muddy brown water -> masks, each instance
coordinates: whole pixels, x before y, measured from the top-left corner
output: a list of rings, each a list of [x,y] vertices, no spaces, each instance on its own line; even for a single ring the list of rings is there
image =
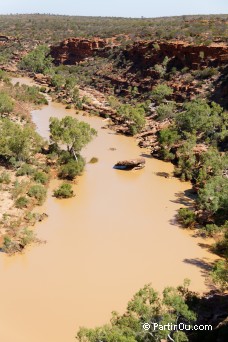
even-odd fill
[[[115,162],[122,159],[138,157],[147,151],[139,148],[133,138],[117,135],[109,129],[101,129],[106,123],[101,118],[76,115],[74,111],[65,110],[63,105],[50,102],[48,106],[31,112],[38,131],[44,137],[48,138],[48,121],[51,116],[62,118],[66,115],[71,115],[89,123],[98,130],[98,135],[82,152],[88,162],[93,156],[98,158],[97,164],[87,164],[84,174],[78,178],[75,188],[76,197],[66,200],[58,200],[52,197],[52,192],[59,182],[55,180],[51,182],[46,203],[38,211],[45,212],[50,216],[44,221],[36,225],[36,231],[39,238],[45,239],[48,243],[28,248],[23,254],[10,257],[0,254],[0,270],[1,274],[0,291],[0,342],[73,342],[78,328],[82,326],[92,327],[108,322],[112,310],[123,311],[132,295],[146,283],[151,283],[160,292],[165,286],[181,284],[184,278],[191,278],[191,290],[202,292],[206,290],[204,265],[214,259],[214,256],[198,245],[202,240],[191,237],[187,232],[180,229],[175,222],[175,215],[178,209],[188,203],[188,198],[183,196],[184,192],[190,189],[190,183],[181,183],[178,179],[162,177],[161,173],[172,173],[173,167],[170,163],[166,163],[147,157],[146,166],[143,170],[127,172],[113,169]]]

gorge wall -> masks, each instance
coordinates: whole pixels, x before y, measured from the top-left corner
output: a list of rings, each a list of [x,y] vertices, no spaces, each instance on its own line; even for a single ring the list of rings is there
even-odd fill
[[[145,66],[162,62],[166,56],[171,59],[170,64],[179,68],[188,67],[192,69],[196,69],[200,67],[209,66],[217,66],[228,62],[228,46],[224,44],[219,43],[208,46],[198,45],[192,45],[182,41],[139,41],[126,46],[121,49],[126,57],[127,58],[135,63]],[[60,45],[51,47],[51,54],[56,64],[67,64],[72,65],[84,60],[89,57],[92,57],[96,55],[104,55],[106,51],[114,50],[118,46],[118,42],[113,43],[113,40],[96,38],[91,39],[77,38],[70,38],[60,43]]]

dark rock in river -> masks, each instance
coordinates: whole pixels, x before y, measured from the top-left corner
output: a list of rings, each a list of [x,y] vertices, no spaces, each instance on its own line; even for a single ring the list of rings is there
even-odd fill
[[[141,169],[145,167],[145,159],[143,158],[135,158],[137,159],[132,159],[128,160],[120,161],[115,164],[114,168],[126,170],[130,170],[135,169],[133,170],[140,169]]]

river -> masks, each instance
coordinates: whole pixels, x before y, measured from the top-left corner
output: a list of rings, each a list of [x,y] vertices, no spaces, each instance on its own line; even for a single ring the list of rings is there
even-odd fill
[[[202,292],[206,290],[204,264],[214,259],[213,255],[200,246],[201,240],[190,236],[188,232],[180,229],[175,222],[175,215],[178,209],[188,204],[188,198],[183,195],[191,186],[176,179],[162,177],[161,173],[172,173],[173,165],[146,156],[146,166],[143,170],[127,172],[113,169],[113,165],[119,160],[137,157],[147,152],[138,147],[134,139],[116,134],[112,130],[102,128],[106,123],[101,118],[77,115],[74,110],[66,110],[63,105],[49,101],[49,105],[32,112],[32,117],[39,133],[44,137],[48,138],[48,123],[51,116],[61,118],[68,114],[86,122],[98,130],[98,136],[81,152],[88,162],[93,157],[99,158],[96,164],[87,164],[84,174],[78,178],[74,187],[76,195],[73,199],[59,200],[51,196],[59,181],[55,180],[51,181],[47,199],[40,211],[44,211],[50,216],[35,227],[38,237],[47,240],[46,244],[31,246],[22,254],[11,257],[0,255],[0,271],[1,275],[0,294],[1,305],[0,318],[0,342],[73,342],[78,328],[82,326],[92,327],[108,322],[112,310],[123,311],[133,294],[148,282],[161,292],[165,286],[182,284],[184,278],[191,278],[191,290]]]

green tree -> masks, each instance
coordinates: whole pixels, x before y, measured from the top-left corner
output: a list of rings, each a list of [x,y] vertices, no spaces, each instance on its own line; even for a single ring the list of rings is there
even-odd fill
[[[208,210],[211,214],[212,215],[216,213],[219,210],[225,211],[227,214],[228,202],[228,178],[227,178],[220,176],[214,176],[216,177],[212,177],[208,180],[203,188],[199,190],[199,195],[198,199],[200,208],[204,210]]]
[[[214,266],[211,273],[213,281],[220,287],[222,291],[224,291],[228,290],[228,257],[225,258],[227,259],[217,261]],[[227,242],[228,244],[228,241]]]
[[[172,336],[177,341],[181,342],[188,341],[188,339],[185,333],[181,331],[169,331],[167,324],[170,323],[177,324],[181,322],[183,323],[190,324],[194,322],[196,318],[195,314],[189,309],[186,303],[186,298],[188,291],[186,288],[188,282],[185,282],[184,286],[176,288],[170,287],[164,289],[162,298],[149,284],[145,286],[136,293],[133,298],[128,304],[126,312],[122,315],[118,315],[115,311],[112,315],[111,324],[99,328],[91,329],[81,328],[76,336],[80,342],[97,342],[101,341],[106,342],[158,342],[163,339],[167,339]],[[153,324],[146,332],[143,328],[143,324],[146,323],[150,324],[152,322],[161,325],[164,329],[153,329]]]
[[[178,149],[177,153],[178,157],[178,162],[176,167],[175,168],[174,172],[176,176],[180,176],[182,180],[194,180],[198,171],[197,167],[197,163],[196,156],[193,150],[194,147],[196,142],[196,139],[193,135],[189,140],[185,141],[182,146]]]
[[[45,45],[40,45],[32,51],[22,58],[22,59],[19,65],[21,69],[27,70],[31,72],[40,73],[47,73],[52,66],[52,57],[49,55],[50,51],[49,47]]]
[[[170,151],[173,146],[180,138],[180,136],[174,127],[172,127],[165,129],[161,130],[158,134],[158,140],[160,144],[161,148],[160,152],[160,156],[165,160],[170,160],[174,159],[175,155],[172,153]]]
[[[29,160],[31,156],[38,152],[43,145],[43,139],[35,131],[29,124],[22,126],[7,119],[0,119],[0,156],[4,157],[7,159],[14,157],[18,160],[24,161]]]
[[[209,148],[208,151],[205,152],[200,155],[200,167],[196,180],[197,184],[201,187],[203,187],[209,178],[215,176],[222,176],[225,169],[228,164],[228,156],[223,154],[219,153],[217,149],[213,148]]]
[[[55,76],[54,74],[51,80],[51,85],[55,87],[57,89],[55,90],[60,90],[61,88],[65,86],[65,84],[66,80],[65,80],[64,76],[63,76],[59,74],[55,74]]]
[[[189,102],[184,105],[184,111],[178,114],[175,119],[178,128],[182,131],[193,133],[206,133],[206,136],[213,135],[220,126],[221,124],[221,118],[222,108],[217,104],[213,102],[210,106],[204,99],[198,99],[193,101]]]
[[[91,128],[89,124],[81,121],[81,122],[76,119],[69,116],[67,116],[60,120],[54,117],[50,118],[50,138],[52,142],[58,144],[66,146],[68,151],[74,156],[74,152],[76,154],[80,153],[81,149],[92,140],[93,137],[97,134],[95,129]]]
[[[123,104],[125,105],[121,105],[117,110],[117,113],[125,119],[128,125],[129,129],[131,135],[134,135],[138,133],[144,128],[145,124],[145,111],[142,105],[137,105],[134,107],[128,104]]]

